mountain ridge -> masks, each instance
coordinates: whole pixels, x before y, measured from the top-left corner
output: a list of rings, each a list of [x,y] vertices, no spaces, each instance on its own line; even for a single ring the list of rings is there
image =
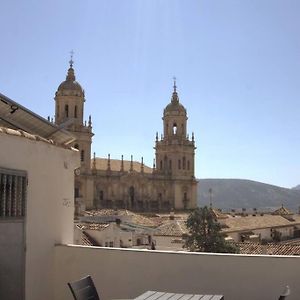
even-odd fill
[[[202,206],[210,204],[210,194],[209,190],[212,189],[212,206],[226,210],[242,208],[251,209],[256,208],[259,210],[271,210],[279,207],[282,205],[295,212],[298,212],[300,204],[300,190],[294,188],[290,189],[270,184],[255,181],[246,179],[198,179],[198,205]]]

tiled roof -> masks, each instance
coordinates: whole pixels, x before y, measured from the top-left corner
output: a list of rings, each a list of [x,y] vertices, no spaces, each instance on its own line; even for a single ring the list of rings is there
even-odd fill
[[[162,236],[173,236],[180,237],[188,232],[186,225],[184,221],[173,220],[165,223],[158,227],[155,233],[155,235]]]
[[[96,169],[99,170],[107,170],[108,164],[108,159],[104,158],[96,158]],[[120,171],[121,169],[121,160],[115,159],[110,159],[110,167],[111,171]],[[141,172],[141,163],[136,161],[133,161],[133,170],[137,172]],[[124,170],[126,172],[130,170],[131,162],[132,161],[123,160]],[[153,169],[149,167],[144,164],[144,173],[152,173]],[[91,161],[91,167],[93,167],[93,158]]]
[[[93,210],[87,211],[86,210],[85,215],[96,216],[130,216],[131,218],[131,222],[136,224],[139,225],[151,227],[156,227],[160,224],[160,220],[155,220],[154,218],[150,218],[124,209],[115,210],[111,209],[102,209],[100,210]]]
[[[275,215],[292,215],[293,213],[283,206],[273,212],[272,214]]]
[[[94,245],[89,236],[84,232],[82,232],[81,239],[81,241],[82,245],[89,246],[94,246]]]
[[[211,211],[214,217],[214,218],[219,219],[224,219],[228,218],[228,215],[224,214],[219,210],[215,208],[211,208]]]
[[[91,223],[81,223],[77,224],[77,227],[82,230],[96,230],[101,231],[105,229],[110,225],[108,224]]]
[[[257,254],[276,255],[300,255],[300,244],[279,244],[271,243],[264,245],[253,243],[239,243],[235,244],[239,247],[241,255],[242,254]]]
[[[254,216],[247,216],[241,217],[243,216],[230,217],[224,220],[223,222],[228,228],[223,229],[224,232],[240,231],[247,230],[251,230],[263,228],[279,227],[284,226],[292,226],[298,224],[300,224],[299,222],[292,222],[288,220],[282,216],[278,215],[258,215]]]

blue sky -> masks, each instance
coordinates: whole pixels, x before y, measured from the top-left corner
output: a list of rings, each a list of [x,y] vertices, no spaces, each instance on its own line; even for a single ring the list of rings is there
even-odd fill
[[[119,158],[123,153],[125,159],[130,159],[131,153],[137,161],[143,156],[146,163],[151,166],[154,155],[153,149],[156,131],[162,132],[162,115],[164,107],[169,103],[172,90],[172,77],[176,76],[180,99],[188,113],[188,132],[194,132],[197,146],[196,159],[196,177],[201,178],[241,178],[255,180],[285,187],[292,187],[300,183],[300,140],[299,136],[300,96],[300,0],[222,0],[216,1],[184,0],[68,1],[9,0],[1,2],[0,92],[45,117],[54,115],[54,95],[59,83],[65,79],[70,49],[74,50],[74,66],[77,79],[86,91],[85,116],[92,115],[94,132],[93,149],[98,156],[106,156],[109,152],[113,158]]]

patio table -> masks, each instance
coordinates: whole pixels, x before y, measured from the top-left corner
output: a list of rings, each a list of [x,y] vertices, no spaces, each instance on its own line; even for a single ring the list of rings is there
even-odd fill
[[[190,294],[171,293],[167,292],[149,291],[148,291],[133,299],[136,300],[224,300],[224,296],[222,295],[210,295]]]

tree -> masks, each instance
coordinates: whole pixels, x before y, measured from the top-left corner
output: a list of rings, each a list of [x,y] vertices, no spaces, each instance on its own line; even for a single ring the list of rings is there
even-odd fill
[[[212,209],[205,206],[205,207],[196,209],[192,211],[187,220],[186,223],[189,233],[183,237],[185,241],[184,247],[189,249],[190,251],[201,252],[207,252],[230,253],[237,253],[240,251],[236,246],[225,241],[223,232],[221,234],[221,226],[214,217]]]

